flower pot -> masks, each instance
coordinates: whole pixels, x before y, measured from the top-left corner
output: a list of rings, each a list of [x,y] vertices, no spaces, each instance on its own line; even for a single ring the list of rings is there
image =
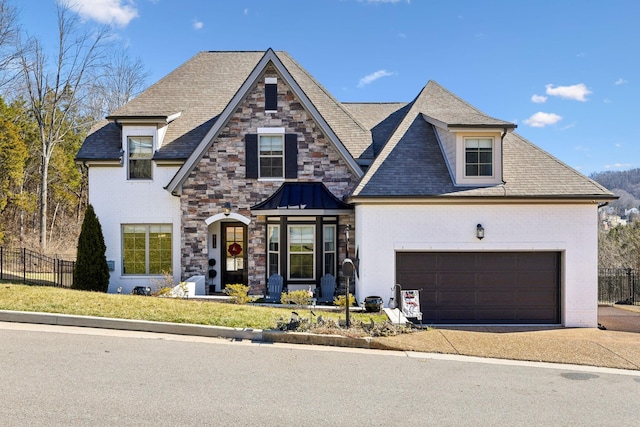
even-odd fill
[[[365,297],[364,303],[364,307],[366,312],[378,312],[382,309],[383,305],[383,299],[379,296],[367,296],[369,297]]]

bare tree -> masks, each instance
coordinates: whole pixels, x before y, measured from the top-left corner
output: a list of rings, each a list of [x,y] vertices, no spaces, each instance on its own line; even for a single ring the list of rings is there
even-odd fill
[[[15,49],[15,43],[17,39],[18,30],[17,21],[17,14],[16,9],[9,4],[8,0],[0,0],[0,88],[2,88],[7,82],[11,80],[12,74],[10,70],[12,64],[17,57],[17,52]]]
[[[101,119],[129,101],[144,89],[149,74],[140,58],[132,59],[125,47],[111,49],[107,55],[103,72],[95,81],[91,91],[89,106],[90,110],[89,115],[97,119]]]
[[[19,40],[20,64],[24,79],[28,107],[37,122],[41,149],[41,161],[40,165],[41,181],[39,200],[40,208],[39,235],[41,248],[45,250],[47,245],[48,191],[48,178],[49,164],[55,147],[73,132],[77,132],[84,123],[79,123],[77,116],[88,90],[87,86],[91,80],[91,75],[98,67],[103,59],[102,55],[108,32],[106,27],[94,33],[80,32],[78,19],[60,1],[57,5],[58,37],[57,55],[50,65],[40,41],[36,38],[30,38],[24,43]]]

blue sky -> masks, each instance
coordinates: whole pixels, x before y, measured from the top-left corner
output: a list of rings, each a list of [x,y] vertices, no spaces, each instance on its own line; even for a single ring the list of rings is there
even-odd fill
[[[160,0],[70,0],[87,28],[110,23],[114,37],[127,46],[131,55],[141,59],[150,72],[149,85],[165,75],[202,50],[286,50],[340,101],[372,102],[411,101],[431,79],[491,116],[516,123],[521,135],[584,174],[608,170],[625,170],[640,167],[640,143],[636,142],[634,125],[640,121],[640,3],[636,0],[450,0]],[[54,43],[56,33],[55,0],[14,0],[19,10],[21,25],[29,34]]]

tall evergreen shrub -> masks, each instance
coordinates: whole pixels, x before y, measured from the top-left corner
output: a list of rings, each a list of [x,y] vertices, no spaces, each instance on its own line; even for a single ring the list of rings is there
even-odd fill
[[[74,273],[73,289],[103,292],[107,292],[110,276],[108,266],[106,259],[106,247],[100,223],[91,204],[86,211],[78,241],[77,256]]]

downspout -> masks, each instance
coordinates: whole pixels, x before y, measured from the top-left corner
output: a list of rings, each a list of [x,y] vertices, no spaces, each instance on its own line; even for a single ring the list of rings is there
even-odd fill
[[[507,183],[504,180],[504,137],[506,136],[507,132],[507,128],[505,127],[501,136],[501,159],[500,157],[501,163],[501,181],[503,185]]]

